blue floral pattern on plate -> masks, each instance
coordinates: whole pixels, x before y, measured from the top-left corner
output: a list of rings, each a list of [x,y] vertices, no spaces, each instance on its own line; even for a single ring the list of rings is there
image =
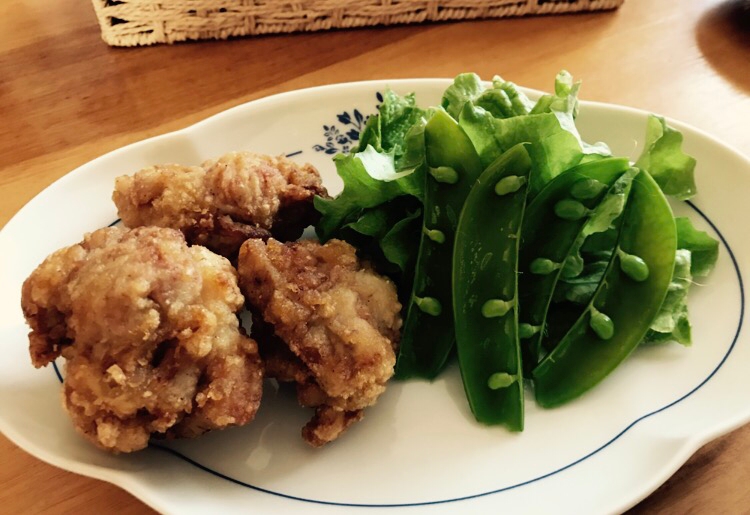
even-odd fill
[[[348,153],[358,144],[360,133],[363,130],[370,115],[363,115],[359,109],[354,108],[351,112],[345,111],[336,115],[338,122],[344,126],[341,127],[335,124],[327,125],[323,125],[323,135],[326,139],[325,144],[317,144],[312,147],[316,152],[323,152],[330,155],[341,153]],[[377,92],[376,96],[378,103],[375,107],[376,111],[383,99],[382,93]]]

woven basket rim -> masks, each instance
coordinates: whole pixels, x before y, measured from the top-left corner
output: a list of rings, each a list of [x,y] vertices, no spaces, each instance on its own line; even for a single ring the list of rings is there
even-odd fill
[[[548,14],[556,14],[617,9],[625,0],[304,0],[280,3],[269,0],[172,0],[156,3],[152,0],[92,0],[103,40],[111,46],[137,46],[193,40],[224,39],[232,37],[364,27],[370,26],[496,18]]]

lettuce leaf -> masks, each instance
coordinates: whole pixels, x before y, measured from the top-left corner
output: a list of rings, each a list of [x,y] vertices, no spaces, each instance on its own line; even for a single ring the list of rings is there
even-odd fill
[[[525,94],[518,90],[515,84],[508,82],[497,76],[493,78],[493,87],[484,91],[476,100],[476,105],[488,111],[496,118],[508,118],[516,116],[521,116],[529,114],[534,104]]]
[[[317,197],[313,200],[315,207],[322,215],[315,229],[321,241],[326,241],[335,236],[338,230],[349,221],[356,217],[365,209],[378,206],[399,196],[405,195],[422,196],[422,178],[413,173],[405,176],[392,175],[392,180],[385,180],[381,178],[387,173],[382,170],[383,160],[392,160],[392,154],[379,154],[381,161],[373,158],[374,148],[370,146],[363,153],[345,155],[340,154],[333,158],[338,172],[344,183],[344,189],[338,196],[332,199]],[[368,165],[376,170],[368,170]],[[395,171],[395,164],[390,166]]]
[[[675,217],[677,228],[678,244],[678,248],[691,251],[691,266],[690,271],[693,276],[700,277],[705,277],[712,271],[718,258],[719,248],[719,242],[710,236],[705,232],[695,229],[689,218],[683,217]]]
[[[554,95],[546,94],[542,95],[532,109],[530,114],[537,114],[548,113],[556,111],[559,112],[570,113],[574,119],[577,117],[579,108],[578,93],[582,82],[574,82],[571,74],[565,70],[561,70],[557,75],[555,79]]]
[[[404,275],[410,276],[415,265],[420,239],[420,233],[422,229],[422,221],[421,210],[416,210],[412,212],[407,212],[406,216],[394,224],[380,239],[379,243],[385,257],[390,262],[396,265]],[[407,290],[411,290],[410,284]]]
[[[449,87],[445,91],[442,98],[441,105],[450,116],[457,120],[464,106],[468,102],[474,102],[484,92],[485,88],[479,76],[474,73],[465,73],[457,76]]]
[[[568,301],[583,306],[587,305],[590,300],[593,296],[605,272],[609,262],[608,256],[583,266],[579,275],[569,278],[562,278],[555,289],[553,298],[554,302]]]
[[[504,80],[497,75],[493,78],[491,87],[486,88],[479,76],[473,73],[467,73],[456,76],[452,85],[447,88],[443,95],[441,105],[451,117],[458,121],[464,106],[468,103],[473,103],[489,112],[494,118],[506,118],[525,115],[529,114],[534,104],[512,83]]]
[[[403,96],[398,95],[390,89],[386,89],[383,95],[383,100],[378,109],[378,114],[370,116],[367,120],[365,127],[359,136],[359,145],[353,152],[362,152],[370,145],[376,152],[384,152],[392,154],[394,161],[398,164],[403,155],[407,151],[406,147],[407,135],[412,128],[420,119],[426,115],[425,111],[416,105],[416,99],[414,93]]]
[[[555,115],[550,113],[498,119],[483,108],[467,103],[460,116],[459,123],[472,141],[485,167],[510,148],[519,143],[529,142],[527,149],[531,158],[534,172],[532,176],[530,194],[535,194],[550,180],[560,173],[578,164],[584,155],[576,137],[561,126]]]
[[[486,108],[469,101],[465,102],[459,117],[459,123],[472,141],[485,167],[511,147],[519,143],[528,142],[527,148],[532,161],[534,170],[530,185],[530,195],[534,195],[550,180],[564,171],[578,164],[587,155],[602,157],[611,155],[609,148],[603,143],[590,145],[583,142],[575,125],[578,106],[577,94],[581,83],[573,84],[570,75],[562,71],[556,80],[555,95],[547,95],[542,97],[528,115],[499,118]]]
[[[635,165],[649,172],[665,194],[684,200],[693,197],[697,192],[694,179],[696,160],[682,151],[683,136],[680,132],[667,125],[666,121],[661,117],[650,115],[648,119],[644,149]]]
[[[412,197],[401,197],[372,208],[363,211],[357,219],[343,226],[338,235],[351,242],[356,241],[360,246],[365,247],[365,253],[371,258],[382,257],[392,264],[396,265],[401,273],[407,272],[412,265],[412,255],[416,257],[419,241],[419,233],[421,229],[421,212],[420,203]]]
[[[718,258],[719,245],[717,241],[706,233],[695,229],[690,220],[684,216],[675,218],[677,226],[678,248],[676,256],[675,267],[667,295],[659,313],[651,325],[650,330],[644,339],[644,343],[652,344],[670,341],[676,341],[684,345],[691,345],[691,327],[688,316],[687,296],[694,276],[703,277],[709,274],[714,267]]]
[[[314,198],[314,206],[322,215],[316,227],[317,236],[322,242],[334,237],[344,237],[340,232],[346,224],[357,221],[364,211],[388,202],[395,198],[406,195],[421,199],[423,195],[424,129],[428,112],[416,106],[415,94],[400,96],[388,88],[384,93],[378,114],[369,117],[361,134],[358,147],[353,153],[335,155],[334,160],[337,171],[344,184],[343,191],[334,199]]]
[[[678,249],[676,255],[673,276],[669,286],[667,294],[659,313],[652,322],[649,330],[644,338],[643,344],[652,344],[670,341],[676,341],[686,346],[691,344],[691,328],[688,317],[687,297],[692,280],[691,269],[691,251],[683,249]]]
[[[357,219],[343,226],[343,228],[352,230],[362,235],[378,238],[382,237],[387,231],[390,226],[395,222],[393,214],[395,211],[398,220],[398,210],[393,208],[389,203],[385,203],[370,209],[363,210]]]

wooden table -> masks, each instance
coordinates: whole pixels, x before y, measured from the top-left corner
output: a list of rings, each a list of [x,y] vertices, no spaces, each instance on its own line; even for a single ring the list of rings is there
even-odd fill
[[[629,105],[671,116],[703,129],[745,152],[750,146],[750,2],[627,0],[619,11],[610,13],[369,29],[115,50],[102,43],[89,1],[7,0],[0,4],[0,228],[32,197],[67,172],[97,156],[131,142],[180,128],[240,103],[282,91],[330,83],[382,78],[449,77],[470,69],[487,78],[495,74],[533,88],[548,89],[555,73],[563,67],[584,80],[583,98]],[[750,426],[746,426],[703,447],[664,485],[635,508],[634,513],[750,512]],[[114,486],[59,470],[36,460],[0,436],[0,512],[30,512],[141,513],[149,510],[141,502]]]

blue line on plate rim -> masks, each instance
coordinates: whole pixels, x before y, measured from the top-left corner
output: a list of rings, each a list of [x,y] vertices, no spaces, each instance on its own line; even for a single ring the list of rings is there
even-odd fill
[[[413,507],[431,505],[444,504],[474,499],[504,492],[537,482],[569,469],[595,455],[616,441],[639,422],[668,409],[681,402],[693,394],[707,383],[724,364],[734,348],[741,332],[744,320],[745,302],[744,285],[741,272],[735,256],[728,243],[718,228],[707,216],[703,211],[690,201],[686,201],[687,205],[697,212],[711,227],[717,234],[728,253],[736,272],[740,291],[740,315],[737,329],[731,344],[720,362],[704,380],[687,393],[663,407],[648,413],[636,419],[611,439],[596,449],[569,464],[537,477],[508,486],[485,492],[447,499],[407,503],[391,503],[375,504],[339,502],[305,498],[274,491],[250,484],[231,477],[210,468],[198,462],[171,448],[151,442],[149,447],[168,453],[210,474],[238,485],[260,492],[291,500],[299,501],[322,505],[363,508],[382,508]],[[53,368],[61,383],[63,379],[58,367],[56,361],[53,361]],[[116,224],[118,220],[110,225]]]

